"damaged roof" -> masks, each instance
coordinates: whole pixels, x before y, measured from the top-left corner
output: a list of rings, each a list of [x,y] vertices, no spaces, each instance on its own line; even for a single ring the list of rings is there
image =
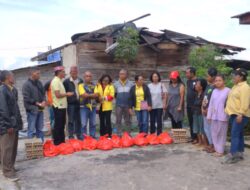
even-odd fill
[[[199,45],[212,44],[221,50],[222,53],[227,54],[233,54],[242,51],[246,48],[229,45],[212,42],[204,39],[200,37],[196,37],[189,35],[169,30],[165,29],[160,32],[153,32],[148,30],[148,28],[144,27],[139,28],[132,22],[128,22],[123,24],[116,24],[107,26],[95,31],[75,34],[71,37],[72,42],[71,44],[75,44],[83,42],[106,42],[108,38],[112,38],[115,42],[118,36],[122,35],[124,31],[128,26],[138,31],[139,35],[139,44],[143,46],[147,46],[158,52],[160,52],[156,45],[160,43],[171,42],[176,44],[185,45]],[[45,53],[32,58],[31,61],[36,61],[44,59],[47,55],[61,48],[61,49],[66,46],[60,46],[62,47],[57,48]]]
[[[228,49],[232,51],[240,51],[245,50],[245,48],[234,46],[218,43],[212,42],[204,39],[200,37],[196,37],[189,35],[169,30],[165,29],[160,31],[162,33],[158,33],[150,31],[145,27],[141,28],[137,28],[135,24],[133,23],[127,23],[123,24],[120,24],[110,25],[95,31],[87,33],[82,33],[74,34],[71,38],[73,43],[77,43],[86,41],[89,42],[106,42],[107,37],[111,37],[115,40],[120,34],[121,36],[123,32],[127,27],[131,27],[138,31],[140,39],[140,44],[145,45],[145,44],[150,46],[163,42],[172,42],[178,44],[196,44],[198,45],[213,44],[219,48],[220,49]]]

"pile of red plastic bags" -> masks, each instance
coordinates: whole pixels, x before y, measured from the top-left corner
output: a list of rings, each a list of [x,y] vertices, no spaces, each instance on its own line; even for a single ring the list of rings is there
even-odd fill
[[[158,136],[155,134],[146,135],[145,133],[140,133],[133,138],[126,131],[121,138],[117,135],[112,135],[112,139],[108,139],[107,136],[101,136],[99,140],[97,140],[89,136],[85,136],[84,140],[83,141],[75,139],[70,139],[65,142],[67,143],[63,143],[57,146],[54,145],[52,140],[47,140],[44,144],[43,149],[45,158],[46,157],[53,157],[59,155],[65,155],[72,154],[72,153],[84,150],[88,150],[88,151],[97,149],[102,150],[110,150],[114,148],[125,148],[130,147],[135,145],[140,146],[154,145],[163,144],[170,144],[174,141],[173,140],[169,135],[167,132],[164,132]]]

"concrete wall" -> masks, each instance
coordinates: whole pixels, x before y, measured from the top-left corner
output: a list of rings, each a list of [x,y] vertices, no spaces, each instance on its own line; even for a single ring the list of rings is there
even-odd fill
[[[61,50],[62,55],[62,59],[63,65],[65,68],[65,70],[68,77],[70,66],[75,65],[77,64],[76,47],[77,46],[73,44],[71,45],[66,47]]]

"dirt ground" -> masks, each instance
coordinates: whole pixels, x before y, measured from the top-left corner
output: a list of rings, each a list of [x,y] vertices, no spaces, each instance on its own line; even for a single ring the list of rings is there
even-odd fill
[[[0,190],[13,190],[17,189],[28,190],[86,190],[92,189],[97,190],[147,190],[151,189],[158,190],[164,189],[181,190],[208,190],[212,189],[221,190],[250,190],[250,151],[247,149],[245,161],[232,165],[225,165],[221,164],[222,158],[216,158],[198,149],[190,144],[180,144],[139,147],[135,147],[123,149],[116,149],[106,152],[97,150],[93,151],[84,151],[65,156],[60,156],[53,158],[45,158],[37,160],[24,161],[24,147],[22,139],[19,148],[19,154],[16,168],[21,170],[18,174],[21,180],[16,183],[8,182],[0,173]]]

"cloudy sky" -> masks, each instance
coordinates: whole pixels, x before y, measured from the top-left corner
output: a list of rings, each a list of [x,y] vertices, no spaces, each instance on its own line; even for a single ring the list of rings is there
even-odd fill
[[[250,0],[244,0],[165,0],[77,0],[0,0],[0,69],[10,69],[22,67],[32,64],[29,60],[39,52],[46,51],[50,45],[54,48],[69,42],[72,35],[76,33],[95,30],[107,25],[127,21],[147,13],[151,13],[151,16],[136,22],[136,26],[145,26],[154,31],[158,31],[162,29],[168,29],[195,36],[199,36],[212,41],[234,45],[247,48],[248,50],[237,55],[235,58],[241,59],[250,60],[250,25],[245,26],[238,24],[238,19],[232,19],[229,17],[245,12],[250,11]]]

